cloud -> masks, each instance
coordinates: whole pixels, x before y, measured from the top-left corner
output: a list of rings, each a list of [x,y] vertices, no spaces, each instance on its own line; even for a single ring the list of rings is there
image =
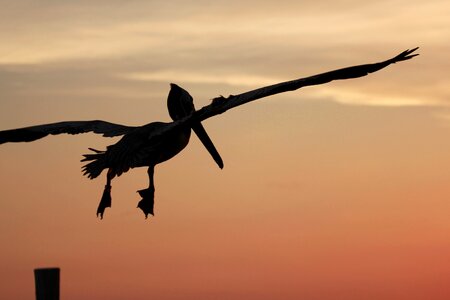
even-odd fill
[[[237,74],[231,75],[226,75],[208,74],[196,72],[185,72],[176,70],[164,70],[164,71],[128,73],[119,75],[119,77],[132,80],[143,81],[170,82],[176,80],[176,82],[194,83],[201,84],[224,84],[234,86],[256,87],[258,86],[269,85],[280,81],[281,80],[267,78],[262,76]]]
[[[187,5],[182,1],[133,1],[125,5],[119,1],[57,1],[44,1],[39,7],[32,1],[25,1],[7,6],[8,14],[2,11],[0,23],[5,29],[0,32],[0,65],[14,68],[18,65],[33,65],[39,69],[55,68],[68,73],[83,66],[83,72],[96,74],[100,71],[105,87],[116,84],[118,79],[140,82],[183,82],[199,84],[214,84],[250,88],[310,75],[337,68],[387,58],[406,48],[421,45],[421,56],[406,64],[384,71],[382,75],[334,90],[329,89],[322,95],[341,103],[396,105],[434,105],[448,103],[449,84],[445,70],[450,67],[447,57],[450,47],[445,38],[450,35],[449,6],[445,1],[409,2],[403,0],[370,2],[350,1],[321,2],[313,1],[288,1],[286,5],[275,2],[237,1],[197,2]],[[82,76],[73,80],[83,81]]]
[[[352,1],[339,1],[323,4],[311,1],[299,3],[291,0],[288,5],[282,7],[278,2],[258,3],[252,1],[241,3],[220,1],[214,4],[208,4],[203,1],[188,5],[181,1],[170,4],[156,1],[149,3],[135,0],[128,5],[121,5],[117,1],[108,6],[105,1],[83,2],[77,5],[64,1],[56,3],[49,2],[38,9],[30,2],[26,5],[18,4],[8,8],[17,14],[5,15],[1,25],[5,28],[0,34],[0,63],[6,64],[23,63],[43,63],[68,60],[122,58],[146,53],[150,56],[164,54],[159,49],[164,49],[167,54],[184,53],[199,50],[199,56],[208,49],[239,52],[238,48],[234,51],[228,46],[241,47],[241,51],[264,52],[270,53],[273,48],[282,53],[290,51],[300,53],[313,50],[325,59],[348,56],[348,48],[355,47],[368,52],[383,44],[413,47],[412,43],[440,44],[449,33],[448,5],[438,5],[433,1],[405,5],[405,1],[384,1],[368,4]]]
[[[348,89],[330,88],[321,88],[310,94],[310,97],[331,99],[336,102],[349,105],[359,105],[378,106],[393,107],[416,106],[430,106],[441,105],[441,103],[435,102],[435,99],[415,97],[410,95],[384,95],[369,93],[365,93]]]

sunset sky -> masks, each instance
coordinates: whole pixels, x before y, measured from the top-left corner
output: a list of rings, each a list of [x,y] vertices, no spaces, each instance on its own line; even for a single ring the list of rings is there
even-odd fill
[[[113,181],[113,208],[107,209],[103,221],[94,216],[105,182],[104,174],[93,182],[82,176],[80,159],[90,146],[99,150],[118,140],[92,134],[49,137],[33,143],[0,144],[0,299],[34,299],[33,268],[60,266],[61,270],[61,299],[116,300],[125,299],[192,300],[196,299],[295,300],[450,299],[450,4],[449,0],[309,1],[204,1],[32,0],[0,1],[0,130],[67,120],[101,120],[130,125],[140,125],[156,121],[169,121],[166,102],[170,82],[178,83],[192,94],[198,109],[217,96],[235,94],[277,82],[308,76],[338,68],[384,60],[418,45],[420,56],[363,78],[330,83],[256,101],[203,122],[222,157],[226,168],[220,170],[194,135],[186,149],[171,160],[156,167],[155,216],[146,220],[136,205],[140,199],[136,191],[147,187],[147,169],[135,169]]]

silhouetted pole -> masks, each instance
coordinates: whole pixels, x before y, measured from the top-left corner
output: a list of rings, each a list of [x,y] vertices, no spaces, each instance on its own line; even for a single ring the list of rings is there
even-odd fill
[[[34,270],[35,282],[36,300],[59,300],[60,270],[59,268],[40,268]]]

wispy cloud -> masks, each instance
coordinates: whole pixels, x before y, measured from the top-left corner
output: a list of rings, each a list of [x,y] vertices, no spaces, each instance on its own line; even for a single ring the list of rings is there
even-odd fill
[[[168,82],[176,81],[177,82],[205,84],[223,84],[235,86],[255,87],[272,84],[281,81],[278,79],[262,77],[262,76],[238,74],[230,75],[226,75],[208,74],[196,72],[187,72],[171,70],[164,70],[166,71],[143,72],[130,73],[118,75],[119,77],[132,80],[145,81]]]
[[[29,64],[43,66],[63,64],[67,70],[78,67],[80,63],[91,64],[92,72],[101,64],[105,74],[119,74],[120,78],[133,81],[178,82],[239,86],[252,88],[309,75],[336,68],[385,58],[409,47],[422,46],[421,56],[408,65],[403,65],[377,78],[377,85],[363,90],[359,84],[344,88],[319,89],[315,92],[340,103],[355,104],[404,106],[415,105],[434,105],[448,103],[449,84],[445,70],[450,67],[447,57],[450,45],[446,42],[450,32],[450,6],[445,1],[435,0],[426,2],[388,1],[365,3],[358,1],[339,1],[325,4],[328,9],[314,1],[289,1],[289,5],[281,6],[276,2],[258,3],[254,1],[218,1],[210,4],[202,0],[186,7],[182,2],[134,1],[128,5],[121,5],[119,0],[108,6],[104,1],[83,2],[76,4],[66,1],[34,7],[32,1],[10,5],[8,10],[16,13],[14,18],[3,12],[0,22],[6,30],[0,31],[0,65]],[[395,78],[396,86],[387,88],[390,78]]]
[[[393,107],[408,106],[445,106],[449,104],[431,95],[427,95],[423,93],[416,95],[410,92],[402,93],[392,91],[385,92],[374,89],[358,90],[359,83],[352,85],[350,84],[345,87],[332,85],[324,87],[320,86],[313,89],[306,88],[300,91],[309,99],[327,99],[341,104],[352,105],[387,106]],[[233,86],[237,89],[244,87],[248,89],[252,89],[285,81],[286,79],[238,73],[230,74],[225,74],[193,72],[178,70],[163,70],[165,71],[143,72],[128,73],[117,75],[119,78],[123,78],[129,80],[156,82],[174,82],[184,84],[188,83],[203,84],[219,84]]]
[[[310,97],[316,97],[330,99],[341,104],[354,105],[382,106],[391,107],[416,106],[428,106],[443,105],[434,99],[416,97],[409,95],[388,95],[369,93],[365,93],[353,90],[334,88],[319,88],[313,93],[311,93]]]
[[[436,46],[442,43],[450,33],[448,17],[449,7],[441,1],[411,3],[404,1],[384,1],[363,5],[356,1],[339,1],[333,9],[321,9],[314,1],[298,3],[294,2],[282,7],[276,2],[255,5],[253,1],[238,4],[233,1],[222,6],[220,2],[208,5],[200,2],[188,7],[175,2],[171,5],[156,1],[150,4],[138,1],[126,6],[107,6],[103,1],[94,1],[90,6],[83,2],[78,6],[66,2],[30,9],[23,5],[13,6],[27,22],[19,22],[5,14],[1,23],[7,29],[0,32],[0,64],[27,63],[42,63],[66,60],[124,58],[145,53],[149,56],[190,52],[195,49],[201,57],[209,50],[214,50],[210,55],[218,54],[216,50],[229,51],[240,46],[242,50],[271,53],[275,48],[281,53],[300,53],[313,50],[322,61],[332,58],[348,56],[348,48],[354,47],[365,52],[379,52],[379,45],[386,44],[404,47],[412,47],[419,43]],[[272,9],[272,14],[266,15]]]

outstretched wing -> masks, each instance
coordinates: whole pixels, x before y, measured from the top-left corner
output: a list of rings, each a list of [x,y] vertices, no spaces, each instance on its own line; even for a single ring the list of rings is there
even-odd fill
[[[332,81],[362,77],[374,72],[378,71],[392,64],[411,59],[419,54],[413,54],[419,47],[413,49],[404,51],[397,56],[381,62],[361,65],[344,68],[312,76],[308,77],[284,82],[264,87],[237,95],[231,95],[226,98],[221,96],[213,99],[212,103],[194,112],[188,116],[174,122],[158,131],[154,132],[151,138],[156,141],[181,126],[190,126],[194,123],[199,122],[214,116],[221,114],[230,109],[258,99],[285,92],[292,91],[308,86],[324,84]]]
[[[411,54],[419,48],[417,47],[411,50],[407,50],[392,58],[382,62],[361,65],[349,67],[328,72],[308,77],[280,83],[264,87],[237,95],[231,95],[227,98],[221,97],[214,98],[211,104],[194,113],[194,118],[203,120],[222,113],[230,109],[255,100],[281,93],[296,90],[303,87],[322,84],[330,82],[334,80],[341,80],[362,77],[374,72],[378,71],[388,66],[397,62],[408,60],[418,55],[419,54]]]
[[[126,134],[137,127],[134,127],[121,125],[99,120],[94,120],[92,121],[69,121],[47,124],[27,127],[15,129],[0,131],[0,144],[11,142],[30,142],[45,137],[50,134],[52,135],[63,134],[77,134],[91,132],[101,134],[106,137],[120,136]]]

